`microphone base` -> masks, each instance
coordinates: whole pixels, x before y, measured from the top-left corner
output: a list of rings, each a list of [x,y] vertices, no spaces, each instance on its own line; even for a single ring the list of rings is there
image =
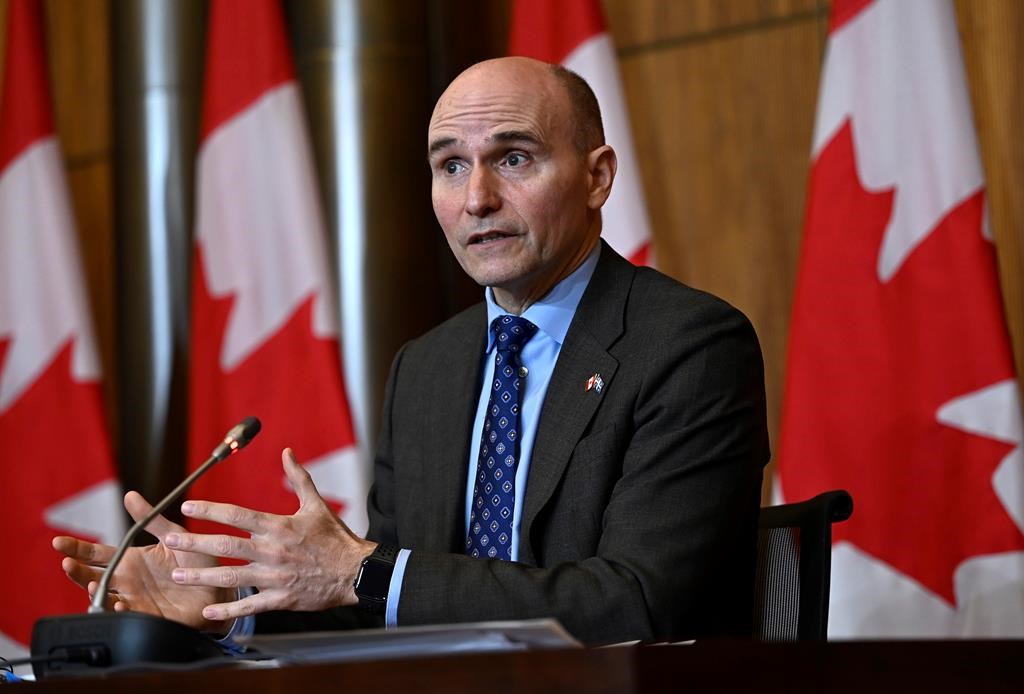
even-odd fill
[[[187,663],[210,658],[224,658],[224,652],[216,641],[191,628],[179,623],[146,614],[127,612],[120,613],[105,612],[41,618],[34,625],[31,644],[32,658],[67,654],[67,659],[33,663],[33,670],[37,680],[62,675],[82,675],[102,672],[104,668],[150,663]]]

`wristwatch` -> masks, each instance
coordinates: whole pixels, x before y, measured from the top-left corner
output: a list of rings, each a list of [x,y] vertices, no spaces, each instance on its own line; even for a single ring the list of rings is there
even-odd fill
[[[397,548],[389,545],[379,544],[373,552],[363,560],[354,583],[354,589],[359,601],[360,607],[376,615],[384,615],[391,578],[393,573],[397,554]]]

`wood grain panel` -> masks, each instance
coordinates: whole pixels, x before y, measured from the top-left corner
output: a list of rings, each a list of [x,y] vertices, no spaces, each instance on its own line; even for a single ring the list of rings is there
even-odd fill
[[[45,26],[55,125],[65,159],[67,176],[92,314],[104,377],[104,390],[111,432],[117,436],[117,418],[113,416],[117,377],[115,347],[116,343],[115,250],[113,232],[113,191],[110,134],[112,123],[110,36],[110,0],[46,0],[44,7]]]
[[[765,356],[770,432],[776,441],[791,298],[797,265],[821,51],[821,20],[812,20],[626,58],[621,64],[654,226],[655,248],[660,269],[689,284],[717,294],[744,311],[756,326]]]
[[[111,119],[111,73],[108,0],[47,0],[45,6],[47,42],[56,127],[66,157],[73,161],[83,157],[109,156]]]
[[[682,39],[696,35],[727,31],[786,19],[795,15],[804,15],[810,12],[825,12],[828,4],[825,0],[693,0],[605,0],[606,15],[618,48],[630,50],[646,44]]]
[[[72,203],[76,215],[79,244],[101,361],[108,412],[112,412],[117,376],[115,355],[116,337],[116,276],[114,238],[112,233],[113,219],[112,167],[109,157],[95,159],[90,163],[68,167],[67,177]]]
[[[957,12],[980,146],[987,179],[991,225],[997,247],[1006,314],[1014,344],[1018,375],[1024,375],[1024,140],[1019,133],[1024,121],[1024,47],[1020,40],[1024,33],[1024,4],[1016,0],[957,0]]]

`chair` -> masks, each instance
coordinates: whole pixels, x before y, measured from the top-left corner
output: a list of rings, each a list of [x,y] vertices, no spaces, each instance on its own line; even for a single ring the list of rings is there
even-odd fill
[[[802,502],[762,508],[759,515],[754,622],[754,639],[765,641],[827,640],[831,563],[831,525],[850,518],[853,508],[852,496],[844,490],[833,490]]]

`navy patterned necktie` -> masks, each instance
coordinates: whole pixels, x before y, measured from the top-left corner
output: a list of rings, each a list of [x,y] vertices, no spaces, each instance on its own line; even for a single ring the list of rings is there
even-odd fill
[[[495,367],[481,440],[466,549],[466,553],[472,556],[510,560],[513,512],[515,501],[515,478],[519,457],[519,437],[520,409],[527,370],[521,362],[520,353],[523,346],[537,331],[537,326],[520,316],[501,315],[490,324],[495,346]]]

